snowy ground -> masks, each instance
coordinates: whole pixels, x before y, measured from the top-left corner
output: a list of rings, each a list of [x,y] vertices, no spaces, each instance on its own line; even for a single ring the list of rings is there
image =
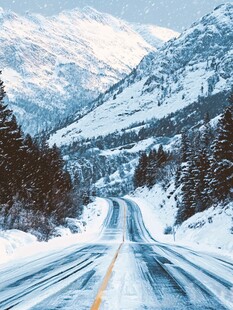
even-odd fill
[[[209,253],[202,251],[196,251],[190,248],[181,245],[156,242],[153,238],[158,237],[165,240],[162,236],[162,225],[156,220],[154,212],[150,212],[141,199],[136,204],[131,200],[119,201],[121,206],[127,208],[125,240],[114,267],[112,275],[103,297],[103,301],[101,309],[106,310],[111,309],[115,310],[162,309],[171,309],[176,310],[187,309],[191,310],[214,309],[232,309],[232,277],[233,273],[232,266],[232,260],[219,254]]]
[[[168,195],[169,189],[165,194],[162,188],[158,184],[151,191],[146,188],[140,189],[135,192],[134,197],[127,196],[137,203],[140,207],[146,227],[150,232],[153,238],[161,242],[186,245],[201,250],[216,251],[221,254],[232,255],[233,251],[233,203],[229,204],[223,208],[223,206],[213,207],[201,213],[195,215],[186,221],[174,232],[172,231],[168,234],[163,234],[168,227],[173,227],[175,218],[176,211],[174,196],[173,194]],[[38,242],[34,235],[17,230],[0,231],[0,264],[16,259],[20,257],[29,256],[45,251],[60,248],[64,245],[87,242],[98,239],[108,212],[108,204],[106,200],[97,197],[95,202],[88,205],[84,210],[81,220],[71,220],[77,227],[80,232],[76,234],[72,234],[68,228],[58,227],[57,232],[62,236],[51,239],[47,242]],[[169,192],[173,193],[173,188],[171,187]]]
[[[107,215],[109,206],[107,201],[105,199],[97,198],[96,201],[90,204],[86,207],[84,207],[84,211],[82,216],[82,220],[76,220],[72,219],[73,224],[76,225],[80,232],[76,234],[72,234],[68,228],[58,227],[57,232],[62,236],[51,239],[47,242],[38,242],[35,237],[29,233],[25,233],[21,231],[17,230],[0,231],[0,264],[21,258],[39,254],[45,252],[56,250],[65,246],[80,243],[89,242],[96,239],[100,236],[103,226],[104,221]]]
[[[106,201],[100,200],[87,208],[86,218],[90,220],[85,226],[87,231],[80,235],[82,242],[78,241],[77,235],[71,240],[70,236],[57,238],[48,242],[46,249],[42,247],[42,251],[30,257],[15,255],[17,259],[0,265],[1,280],[0,285],[0,309],[29,310],[49,310],[53,309],[74,310],[89,310],[98,296],[101,296],[101,309],[126,310],[159,309],[188,310],[216,309],[223,310],[232,309],[233,291],[232,292],[233,260],[216,254],[193,250],[185,246],[157,242],[154,238],[160,234],[162,239],[162,227],[154,217],[154,213],[145,203],[139,202],[141,208],[132,200],[112,198]],[[102,284],[116,254],[118,254],[107,282],[107,286],[102,289]],[[87,241],[95,235],[89,232],[96,229],[95,240]],[[95,226],[93,221],[99,219],[99,224]],[[94,212],[93,208],[97,208],[98,212]]]
[[[147,228],[155,239],[161,242],[165,242],[185,245],[200,250],[216,251],[219,253],[229,255],[233,257],[233,202],[224,207],[220,205],[211,208],[203,212],[196,214],[186,221],[173,234],[172,230],[170,234],[164,234],[165,230],[170,227],[173,228],[176,212],[175,194],[173,185],[165,192],[159,185],[155,185],[153,189],[143,188],[139,189],[135,192],[134,197],[129,197],[139,205],[143,216],[143,219]]]

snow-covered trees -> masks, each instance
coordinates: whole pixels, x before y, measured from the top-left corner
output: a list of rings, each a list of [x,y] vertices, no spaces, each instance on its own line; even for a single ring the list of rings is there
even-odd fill
[[[233,182],[233,131],[232,106],[224,109],[222,116],[218,122],[215,135],[215,139],[211,128],[208,121],[205,121],[204,127],[202,131],[198,131],[192,134],[192,144],[187,133],[182,135],[181,148],[181,158],[180,165],[176,179],[176,186],[180,188],[180,198],[176,222],[178,225],[195,213],[202,211],[208,208],[212,205],[221,202],[225,202],[232,198]]]
[[[66,216],[71,216],[74,211],[72,197],[72,184],[69,174],[63,170],[64,164],[60,153],[57,147],[50,148],[44,139],[41,143],[32,139],[30,135],[24,137],[14,115],[6,106],[3,101],[5,95],[3,83],[0,80],[0,225],[4,228],[19,228],[23,230],[34,229],[39,230],[47,235],[52,231],[49,223],[61,223]]]
[[[135,170],[134,180],[134,184],[135,188],[140,187],[146,185],[147,182],[146,182],[148,171],[147,173],[148,165],[148,158],[146,153],[144,151],[139,158],[139,163]]]
[[[177,222],[182,222],[195,213],[194,205],[195,197],[195,176],[194,172],[196,167],[195,166],[194,156],[190,140],[187,133],[183,132],[181,142],[181,150],[180,177],[181,191],[182,199],[179,208],[177,216]]]
[[[144,152],[140,155],[139,162],[135,170],[134,177],[134,186],[135,188],[144,186],[148,186],[150,188],[160,179],[161,181],[162,170],[165,165],[171,157],[172,156],[168,153],[170,152],[165,152],[162,145],[160,145],[158,149],[158,151],[154,150],[151,150],[148,155]]]
[[[5,94],[3,84],[4,83],[0,82],[0,198],[2,203],[7,203],[12,204],[13,195],[12,194],[20,184],[20,167],[21,155],[23,148],[22,143],[23,139],[21,134],[20,127],[17,125],[16,120],[12,113],[3,102],[3,99]]]
[[[233,96],[231,96],[231,105],[225,108],[217,124],[211,127],[209,113],[205,113],[201,128],[195,125],[192,130],[183,130],[181,137],[181,144],[176,154],[173,154],[173,160],[171,160],[171,155],[165,152],[161,145],[157,151],[152,150],[147,156],[145,152],[141,154],[138,165],[135,170],[134,179],[134,184],[135,188],[142,186],[152,187],[156,183],[161,182],[162,178],[160,176],[165,174],[166,168],[173,167],[173,173],[170,178],[174,177],[174,170],[176,170],[175,181],[175,186],[177,193],[176,198],[178,210],[177,214],[176,223],[178,225],[193,215],[219,203],[227,203],[233,197],[233,106]]]
[[[232,114],[233,110],[231,106],[225,109],[225,110],[221,119],[220,119],[218,124],[217,135],[212,146],[213,152],[211,163],[212,173],[213,175],[211,183],[211,191],[213,198],[216,198],[222,200],[229,196],[233,194],[232,192],[233,186],[233,119]]]

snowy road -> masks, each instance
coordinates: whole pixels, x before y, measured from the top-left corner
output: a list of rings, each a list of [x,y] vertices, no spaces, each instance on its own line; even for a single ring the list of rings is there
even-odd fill
[[[0,269],[0,309],[19,309],[23,310],[30,309],[36,310],[69,309],[81,310],[98,308],[91,307],[97,296],[101,296],[101,302],[100,309],[112,310],[139,309],[233,309],[233,262],[229,260],[199,252],[183,247],[163,244],[155,241],[145,227],[139,207],[132,201],[120,199],[112,199],[110,203],[109,211],[99,238],[95,243],[79,244],[67,247],[60,251],[55,251],[32,258],[7,264]],[[117,252],[118,256],[109,271],[109,267]],[[101,290],[104,277],[107,285]],[[105,277],[108,269],[109,277]],[[122,245],[118,253],[119,245]]]

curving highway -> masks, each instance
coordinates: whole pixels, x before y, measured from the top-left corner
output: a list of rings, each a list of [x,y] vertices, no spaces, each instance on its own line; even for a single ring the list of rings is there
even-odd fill
[[[145,227],[139,207],[133,201],[122,199],[113,198],[108,200],[110,207],[99,239],[92,243],[80,244],[66,247],[61,251],[56,251],[38,256],[7,264],[0,268],[0,310],[8,309],[21,310],[31,309],[35,310],[72,309],[78,310],[91,309],[121,310],[138,309],[164,309],[168,310],[177,309],[199,309],[233,309],[233,265],[232,261],[204,253],[194,251],[185,247],[162,244],[153,239]]]

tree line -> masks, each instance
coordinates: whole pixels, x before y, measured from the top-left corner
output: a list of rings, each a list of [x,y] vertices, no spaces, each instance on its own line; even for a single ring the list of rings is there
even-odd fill
[[[221,203],[225,204],[232,200],[233,196],[233,109],[231,105],[223,110],[224,111],[218,122],[215,131],[211,127],[207,117],[203,129],[194,133],[182,133],[181,148],[181,156],[178,170],[176,176],[176,187],[180,189],[180,198],[178,201],[178,211],[176,221],[178,225],[196,213],[203,211],[214,205]]]
[[[175,177],[175,187],[178,193],[176,198],[178,210],[177,214],[176,223],[178,225],[196,213],[203,211],[212,206],[221,203],[228,203],[233,197],[233,109],[232,105],[233,101],[233,95],[230,98],[231,105],[226,107],[218,121],[216,127],[210,125],[210,119],[208,113],[206,113],[203,124],[200,128],[196,129],[183,131],[181,137],[181,143],[177,153],[173,153],[165,152],[161,145],[158,150],[151,150],[148,156],[145,152],[140,155],[138,164],[136,167],[133,180],[135,188],[145,186],[151,188],[154,184],[159,183],[165,179],[169,183],[171,179],[167,178],[168,175]]]
[[[220,114],[223,108],[226,107],[226,101],[227,97],[225,93],[219,93],[206,98],[199,98],[197,102],[192,103],[183,109],[172,113],[160,119],[153,118],[149,121],[145,123],[144,121],[131,124],[124,130],[114,132],[103,136],[99,136],[92,138],[84,138],[80,137],[79,140],[75,141],[71,144],[63,147],[62,150],[63,153],[76,153],[83,156],[90,149],[98,148],[101,150],[111,149],[124,146],[124,148],[128,148],[133,147],[134,144],[153,136],[158,137],[172,137],[181,132],[183,128],[189,129],[193,126],[195,126],[202,120],[205,113],[210,112],[213,117]]]
[[[146,187],[151,188],[158,182],[161,181],[161,176],[162,178],[164,168],[168,163],[168,162],[172,160],[172,155],[170,152],[164,151],[163,147],[161,144],[158,149],[159,150],[154,149],[150,151],[148,155],[145,151],[140,154],[139,161],[138,165],[136,166],[133,181],[135,189],[136,188],[144,186],[148,186]]]
[[[0,79],[0,227],[4,229],[18,228],[25,231],[37,231],[41,238],[47,238],[52,232],[54,226],[64,223],[65,217],[74,215],[77,211],[74,201],[74,191],[70,175],[64,168],[64,163],[59,150],[55,145],[51,149],[48,145],[45,138],[35,139],[28,134],[25,137],[12,112],[4,103],[5,92],[3,83]]]

